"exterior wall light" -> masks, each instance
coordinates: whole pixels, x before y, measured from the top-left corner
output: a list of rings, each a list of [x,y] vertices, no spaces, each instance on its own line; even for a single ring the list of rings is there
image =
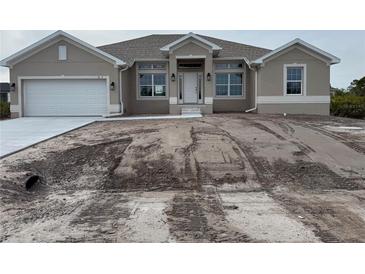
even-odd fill
[[[110,87],[111,90],[114,90],[115,88],[115,83],[113,82],[111,82]]]
[[[10,86],[10,91],[15,91],[16,84],[14,83],[13,82]]]
[[[207,81],[211,81],[211,74],[209,73],[207,73]]]
[[[175,78],[175,74],[173,72],[171,76],[171,81],[173,81],[174,83],[176,76]]]

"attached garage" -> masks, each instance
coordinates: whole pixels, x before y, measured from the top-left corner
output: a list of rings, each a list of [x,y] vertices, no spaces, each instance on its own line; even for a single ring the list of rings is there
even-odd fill
[[[107,84],[105,79],[28,79],[23,81],[23,94],[24,116],[99,116],[107,114],[108,109],[107,108],[108,104],[107,99],[109,95],[107,92]]]
[[[58,31],[0,61],[0,66],[8,67],[10,71],[10,81],[12,88],[10,95],[10,110],[12,118],[27,116],[98,116],[123,113],[121,96],[122,92],[120,84],[121,70],[128,66],[125,62],[77,38],[62,31]]]

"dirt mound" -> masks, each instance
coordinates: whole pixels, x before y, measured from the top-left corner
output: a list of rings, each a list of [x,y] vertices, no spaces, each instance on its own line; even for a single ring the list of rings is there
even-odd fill
[[[103,187],[104,190],[136,191],[144,191],[181,190],[188,189],[192,190],[196,189],[196,180],[193,178],[185,177],[175,171],[171,155],[161,155],[159,159],[155,160],[142,160],[130,165],[137,172],[133,174],[126,174],[115,172],[111,169],[108,176],[105,180]]]
[[[91,189],[100,188],[98,184],[101,174],[108,174],[108,170],[113,167],[113,163],[122,155],[125,149],[131,141],[130,137],[91,145],[83,145],[62,151],[53,152],[49,152],[46,159],[31,161],[33,162],[23,162],[10,171],[18,171],[40,175],[44,185],[52,188],[70,190]]]

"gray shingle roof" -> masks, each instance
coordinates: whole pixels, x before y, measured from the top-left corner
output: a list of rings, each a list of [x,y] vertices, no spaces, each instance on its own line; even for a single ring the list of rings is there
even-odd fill
[[[162,59],[167,58],[161,53],[160,48],[184,36],[184,34],[157,34],[155,35],[150,35],[139,38],[97,47],[100,49],[124,61],[129,65],[133,64],[135,59]],[[199,35],[201,37],[223,48],[220,52],[219,57],[246,57],[250,62],[270,52],[271,50],[224,40],[207,36]]]

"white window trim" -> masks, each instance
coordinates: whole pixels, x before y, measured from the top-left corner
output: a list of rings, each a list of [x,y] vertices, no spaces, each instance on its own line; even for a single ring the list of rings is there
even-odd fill
[[[161,63],[162,62],[158,63],[144,62],[139,62],[137,65],[137,69],[140,71],[166,71],[167,65],[165,62]],[[153,67],[149,68],[139,68],[140,65],[144,65],[143,64],[147,65],[151,65]],[[153,65],[158,65],[156,64],[161,64],[165,66],[164,68],[154,68]]]
[[[136,62],[135,66],[136,76],[136,100],[138,101],[159,100],[169,100],[169,66],[168,62],[160,62],[156,61],[152,62],[144,61],[142,62]],[[141,96],[140,93],[139,74],[158,74],[156,73],[165,74],[166,92],[165,96],[154,96],[154,92],[151,96]],[[157,69],[138,69],[139,63],[163,63],[165,64],[165,68]]]
[[[137,93],[137,100],[164,100],[168,99],[168,76],[167,71],[163,70],[138,70],[136,76],[137,74],[137,80],[136,78],[137,84],[137,89],[136,87]],[[141,93],[140,85],[139,80],[139,75],[142,74],[165,74],[165,80],[166,92],[165,96],[155,96],[154,94],[154,90],[152,90],[152,96],[142,96]],[[154,77],[152,77],[152,88],[154,85]]]
[[[243,71],[244,69],[244,64],[240,62],[236,63],[238,62],[221,62],[219,63],[214,63],[214,67],[216,71],[235,71],[233,70],[239,71]],[[219,64],[224,64],[229,66],[226,68],[217,68],[217,65],[221,65]],[[240,65],[238,64],[242,64],[242,68],[237,67],[239,68],[233,67],[232,69],[231,65]]]
[[[58,48],[58,60],[61,61],[66,61],[67,59],[67,46],[65,45],[59,45]]]
[[[307,79],[306,64],[298,64],[294,63],[292,64],[284,64],[283,69],[283,95],[286,96],[306,96]],[[289,67],[302,67],[303,69],[303,78],[301,82],[302,83],[301,88],[301,94],[287,94],[287,68],[291,68]]]
[[[246,83],[247,79],[246,78],[246,65],[244,62],[242,68],[237,68],[231,69],[233,68],[223,69],[216,69],[216,63],[213,63],[213,67],[214,87],[214,91],[213,98],[219,100],[219,99],[224,100],[242,100],[246,99]],[[243,82],[242,85],[242,95],[231,95],[233,96],[227,95],[216,95],[216,74],[218,73],[241,73]],[[232,60],[230,59],[231,62],[223,62],[226,63],[237,63],[236,60]]]
[[[228,70],[223,70],[215,71],[214,76],[214,99],[230,99],[228,100],[235,99],[245,99],[246,97],[246,89],[245,72],[241,70],[230,70],[226,69]],[[216,75],[219,74],[236,74],[242,74],[242,84],[241,95],[230,95],[230,75],[228,78],[228,95],[217,95],[216,90],[217,83],[216,82]]]

